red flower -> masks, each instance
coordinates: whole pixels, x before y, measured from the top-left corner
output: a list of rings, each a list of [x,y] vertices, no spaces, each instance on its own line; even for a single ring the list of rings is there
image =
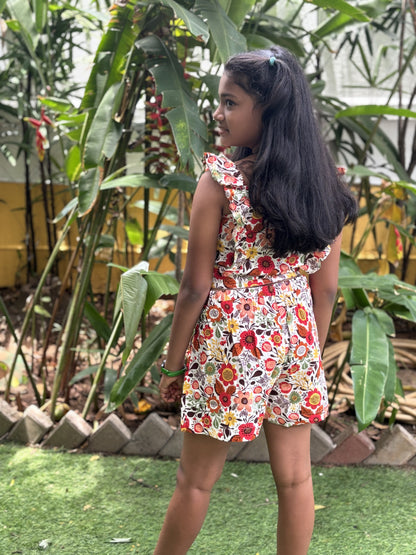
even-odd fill
[[[320,415],[312,415],[310,416],[309,417],[309,422],[312,424],[321,422],[321,418]]]
[[[239,436],[247,440],[251,440],[255,438],[255,427],[253,423],[248,423],[246,424],[241,424],[239,427]]]
[[[298,364],[293,364],[288,368],[287,372],[292,375],[293,374],[294,374],[300,370],[300,365]]]
[[[256,347],[257,341],[256,335],[255,334],[252,330],[248,330],[241,333],[240,338],[240,344],[244,347],[248,349],[252,350]]]
[[[286,258],[287,263],[293,266],[293,265],[297,264],[299,259],[297,255],[290,255],[290,256]]]
[[[307,334],[306,334],[305,338],[308,344],[311,345],[315,342],[315,338],[311,330],[308,330]]]
[[[304,323],[305,325],[308,321],[308,316],[307,312],[303,306],[299,305],[295,308],[295,311],[296,315],[300,322]]]
[[[231,314],[233,311],[233,303],[230,301],[223,301],[222,303],[221,301],[221,306],[224,312],[228,313],[226,314]]]
[[[274,332],[271,338],[272,341],[275,346],[278,347],[282,344],[282,337],[280,333],[278,332]]]
[[[245,232],[245,238],[246,242],[251,243],[253,243],[255,240],[257,236],[257,231],[253,228],[249,226],[247,226]]]
[[[270,296],[274,295],[274,286],[270,284],[269,285],[263,286],[261,290],[262,295],[266,296]]]
[[[267,274],[271,273],[275,270],[275,266],[271,257],[269,256],[263,256],[265,257],[260,257],[258,260],[258,266],[260,270]]]
[[[201,420],[203,425],[205,428],[209,428],[211,425],[211,417],[208,415],[204,415]]]
[[[221,404],[225,407],[227,407],[231,405],[231,395],[235,393],[236,387],[234,386],[229,386],[226,390],[220,381],[216,380],[215,386],[215,390],[219,398]]]
[[[219,377],[222,382],[227,386],[232,383],[234,382],[237,377],[237,375],[236,370],[230,365],[232,364],[223,364],[219,369]]]
[[[320,405],[321,401],[321,394],[319,390],[315,388],[315,389],[309,392],[307,397],[306,400],[306,406],[311,407],[309,408],[315,409]]]
[[[219,397],[221,404],[225,407],[229,407],[231,404],[231,397],[230,393],[228,393],[224,391],[224,392],[219,395]]]
[[[203,329],[201,334],[205,339],[209,339],[212,338],[213,334],[213,332],[212,328],[208,325],[206,325]]]
[[[227,266],[231,266],[234,261],[234,252],[228,252],[226,258],[225,263]]]

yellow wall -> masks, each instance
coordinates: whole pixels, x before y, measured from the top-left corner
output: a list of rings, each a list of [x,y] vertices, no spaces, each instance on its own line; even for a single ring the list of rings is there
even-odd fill
[[[25,199],[24,184],[16,183],[0,182],[0,287],[11,287],[25,283],[27,279],[27,255],[25,243]],[[49,254],[45,221],[45,213],[41,198],[40,185],[31,188],[35,234],[38,274],[40,274],[47,261]],[[92,280],[94,291],[98,293],[105,291],[108,270],[107,265],[110,260],[110,253],[105,249],[101,249],[97,255],[97,261],[94,267]],[[76,226],[74,225],[61,249],[58,264],[59,275],[62,279],[77,240]],[[113,260],[115,264],[126,265],[124,254],[124,237],[122,224],[120,224],[117,235],[118,249]],[[70,199],[69,193],[64,191],[63,187],[55,186],[55,212],[59,213]],[[130,267],[139,262],[139,249],[129,246],[128,266]],[[119,281],[121,271],[113,267],[112,272],[111,289],[115,290]],[[168,271],[174,269],[167,257],[160,267],[160,271]],[[129,216],[135,217],[140,221],[140,212],[137,208],[129,211]],[[75,261],[69,283],[70,287],[76,276],[77,270]],[[56,225],[58,235],[65,220],[64,219]],[[156,216],[150,215],[150,226]],[[157,261],[150,262],[150,268],[154,267]],[[139,194],[134,200],[139,200]]]

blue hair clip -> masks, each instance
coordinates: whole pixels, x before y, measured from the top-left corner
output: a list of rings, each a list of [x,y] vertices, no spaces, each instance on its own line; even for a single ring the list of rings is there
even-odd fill
[[[276,61],[276,60],[275,56],[271,56],[269,59],[269,64],[270,66],[274,66]]]

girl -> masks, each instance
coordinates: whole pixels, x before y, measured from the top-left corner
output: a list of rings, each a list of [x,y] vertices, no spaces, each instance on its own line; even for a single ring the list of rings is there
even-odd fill
[[[328,409],[326,385],[320,356],[327,334],[336,293],[341,231],[344,224],[354,220],[357,210],[354,198],[340,180],[316,124],[307,81],[296,59],[282,47],[275,48],[236,55],[228,61],[219,85],[220,104],[214,114],[223,146],[236,148],[231,156],[207,154],[205,160],[207,170],[200,179],[193,199],[187,261],[176,305],[167,358],[163,366],[160,387],[162,399],[171,403],[182,395],[181,429],[186,431],[175,489],[154,554],[174,555],[186,553],[200,530],[208,508],[210,493],[222,470],[230,442],[253,440],[264,426],[278,498],[277,552],[281,555],[299,555],[307,553],[314,525],[314,505],[310,458],[310,424],[324,420]]]

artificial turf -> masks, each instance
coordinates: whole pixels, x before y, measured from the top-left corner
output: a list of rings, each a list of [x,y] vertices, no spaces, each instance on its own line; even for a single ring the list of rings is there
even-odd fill
[[[3,444],[0,448],[0,555],[40,553],[44,544],[46,553],[78,555],[151,554],[174,486],[177,462],[120,456],[107,457],[88,454],[71,454]],[[314,467],[315,501],[317,506],[315,530],[309,555],[333,555],[380,554],[414,555],[416,551],[416,468],[399,469],[379,467]],[[268,464],[250,464],[242,462],[228,462],[214,490],[208,515],[202,530],[189,553],[195,555],[275,555],[275,524],[277,505],[273,481]],[[129,539],[129,543],[109,543],[114,539]]]

